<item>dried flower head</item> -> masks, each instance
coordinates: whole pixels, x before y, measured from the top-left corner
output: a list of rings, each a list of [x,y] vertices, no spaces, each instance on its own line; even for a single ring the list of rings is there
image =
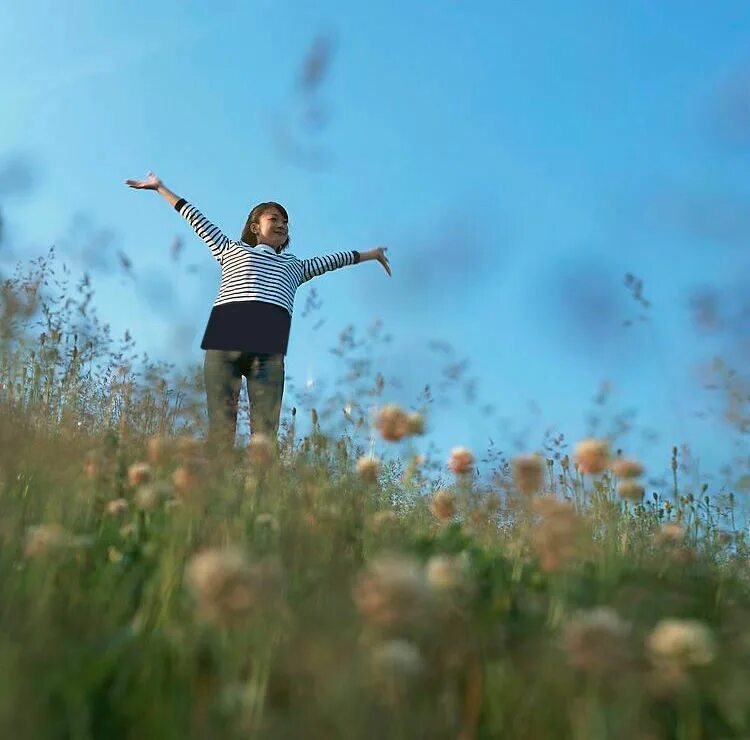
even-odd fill
[[[261,513],[256,516],[255,523],[257,527],[266,528],[270,529],[272,531],[278,531],[279,527],[278,521],[274,515],[270,513]]]
[[[410,433],[409,428],[409,418],[406,413],[396,403],[391,403],[384,406],[378,411],[375,423],[377,429],[384,440],[391,441],[398,441],[405,437]]]
[[[513,468],[513,477],[516,488],[523,494],[530,495],[539,491],[543,484],[544,478],[544,460],[540,455],[534,454],[515,457],[512,462]]]
[[[198,493],[204,485],[207,469],[206,462],[203,458],[197,457],[186,461],[180,466],[174,470],[172,477],[172,482],[176,494],[184,500],[189,499],[195,499]]]
[[[75,536],[58,524],[30,526],[26,533],[25,552],[26,557],[36,557],[54,554],[66,549],[80,547],[90,544],[90,538],[85,536]]]
[[[459,592],[467,592],[470,588],[471,583],[470,572],[470,563],[465,552],[458,555],[439,554],[432,556],[425,565],[425,574],[428,583],[437,594],[444,595],[454,595]]]
[[[430,509],[437,519],[444,521],[452,520],[456,514],[455,497],[452,492],[443,489],[438,491],[433,495]]]
[[[636,502],[640,502],[643,498],[645,490],[644,486],[633,480],[629,479],[625,479],[620,481],[617,487],[617,492],[620,497],[624,499]]]
[[[174,442],[175,449],[181,460],[189,460],[201,454],[202,444],[200,440],[186,434],[184,434],[177,437]]]
[[[150,463],[155,466],[163,464],[166,460],[171,450],[171,444],[169,439],[161,434],[150,437],[147,443],[147,456]]]
[[[353,591],[353,597],[359,611],[369,624],[382,630],[394,630],[413,627],[423,621],[430,612],[431,604],[431,594],[422,567],[414,558],[392,554],[375,557],[360,575]]]
[[[201,616],[208,621],[221,626],[231,626],[239,624],[260,609],[270,605],[276,601],[281,591],[281,570],[277,562],[258,563],[251,566],[241,550],[230,547],[220,549],[208,549],[198,553],[191,558],[186,567],[185,578],[187,586],[196,602]]]
[[[588,438],[581,441],[576,445],[574,459],[580,471],[585,474],[594,475],[604,472],[609,464],[609,444],[607,440],[603,439]]]
[[[97,451],[93,450],[87,453],[84,460],[83,468],[83,472],[86,477],[92,480],[97,478],[101,474],[102,468],[102,463],[101,456]]]
[[[474,456],[467,448],[459,446],[452,449],[448,462],[449,469],[457,475],[465,475],[469,474],[473,471],[474,461]]]
[[[686,532],[684,527],[675,521],[666,523],[654,533],[654,540],[657,545],[667,545],[680,544],[685,540]]]
[[[362,478],[367,481],[372,483],[377,482],[381,469],[380,461],[375,457],[367,455],[361,457],[357,460],[356,467],[357,471]]]
[[[373,513],[370,518],[370,522],[373,529],[378,532],[398,527],[400,523],[397,514],[391,509],[385,509]]]
[[[127,472],[127,479],[128,483],[132,488],[146,483],[150,481],[152,472],[150,464],[145,462],[138,462],[130,465]]]
[[[581,612],[568,623],[564,630],[563,643],[569,663],[577,668],[600,676],[620,671],[631,654],[627,641],[630,631],[630,624],[621,619],[615,611],[608,607],[599,607],[585,612]]]
[[[164,500],[168,499],[171,495],[173,491],[172,487],[165,483],[154,483],[140,486],[135,492],[133,499],[136,507],[143,511],[150,511],[154,509]]]
[[[270,436],[260,432],[254,432],[251,436],[248,446],[248,457],[251,463],[259,467],[265,467],[271,464],[275,458],[276,454],[276,446]]]
[[[556,571],[566,566],[577,554],[577,543],[582,527],[582,521],[572,505],[568,502],[558,500],[551,496],[544,496],[534,500],[532,504],[532,511],[541,516],[541,520],[534,528],[532,539],[534,549],[539,559],[541,569],[545,571]]]
[[[655,667],[659,668],[683,670],[690,667],[707,665],[714,660],[716,652],[715,640],[712,632],[708,626],[698,620],[668,618],[659,622],[646,640],[648,655]]]
[[[643,474],[644,470],[642,463],[637,460],[629,458],[618,458],[611,462],[610,468],[614,475],[620,478],[633,478],[641,476]]]

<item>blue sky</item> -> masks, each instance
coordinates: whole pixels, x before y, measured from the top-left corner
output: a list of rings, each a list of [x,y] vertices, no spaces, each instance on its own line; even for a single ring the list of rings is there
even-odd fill
[[[394,340],[379,352],[377,366],[403,382],[388,397],[412,406],[425,382],[435,383],[445,359],[427,345],[430,340],[448,340],[477,383],[477,402],[467,405],[459,388],[429,419],[430,438],[442,455],[459,443],[484,451],[491,436],[500,449],[538,448],[546,428],[562,431],[571,441],[585,433],[592,400],[605,380],[612,385],[606,413],[635,410],[635,428],[621,443],[659,476],[667,466],[672,444],[688,443],[706,473],[726,463],[733,434],[712,412],[723,407],[719,395],[702,390],[699,368],[718,353],[742,369],[748,362],[748,238],[750,234],[750,11],[744,3],[661,2],[412,2],[226,3],[170,2],[136,6],[82,1],[65,4],[11,0],[0,7],[0,80],[4,101],[0,125],[0,206],[6,227],[0,263],[5,274],[16,260],[42,255],[52,243],[76,272],[91,271],[99,314],[118,336],[128,328],[150,356],[186,364],[203,362],[199,343],[218,287],[219,269],[206,248],[156,194],[129,190],[122,182],[151,170],[235,238],[254,203],[278,199],[290,212],[293,253],[303,256],[388,245],[393,278],[373,262],[323,276],[298,291],[287,365],[290,388],[311,378],[322,392],[341,369],[329,351],[349,323],[361,334],[379,318]],[[698,289],[715,292],[723,321],[712,334],[695,330],[689,300]],[[320,36],[330,40],[330,52],[321,83],[306,90],[298,84],[305,61]],[[645,312],[623,282],[626,272],[639,277],[650,306]],[[132,259],[135,281],[124,278],[116,266],[120,249]],[[306,318],[300,314],[313,287],[323,306]],[[19,161],[30,174],[28,186],[6,175]],[[185,241],[178,267],[170,259],[170,246],[178,235]]]

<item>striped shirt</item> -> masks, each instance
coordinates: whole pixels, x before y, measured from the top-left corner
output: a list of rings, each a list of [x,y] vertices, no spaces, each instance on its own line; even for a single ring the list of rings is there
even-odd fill
[[[261,243],[254,247],[241,241],[229,239],[196,208],[183,199],[179,199],[174,207],[206,244],[221,267],[221,282],[201,345],[201,349],[218,349],[250,352],[286,354],[296,289],[302,284],[326,272],[359,262],[360,254],[355,250],[335,253],[308,259],[300,259],[289,253],[277,253],[273,247]]]

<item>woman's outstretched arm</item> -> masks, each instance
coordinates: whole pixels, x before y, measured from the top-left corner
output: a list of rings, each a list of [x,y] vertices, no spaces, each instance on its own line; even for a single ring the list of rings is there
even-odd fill
[[[196,208],[167,188],[153,172],[149,171],[146,180],[137,180],[129,179],[124,182],[131,188],[154,190],[164,197],[167,202],[178,211],[183,218],[188,222],[199,237],[207,244],[216,260],[222,264],[225,249],[229,239]]]
[[[390,265],[385,255],[386,247],[378,247],[361,253],[355,250],[325,255],[308,259],[298,260],[301,267],[301,275],[300,284],[324,273],[333,270],[349,265],[357,264],[362,261],[377,260],[382,264],[389,276],[391,275]]]

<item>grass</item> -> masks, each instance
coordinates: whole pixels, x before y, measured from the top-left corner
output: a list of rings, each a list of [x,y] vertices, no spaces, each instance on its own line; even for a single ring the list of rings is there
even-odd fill
[[[599,473],[581,474],[596,464],[596,453],[500,460],[489,484],[476,478],[472,458],[453,457],[456,473],[431,467],[415,453],[419,427],[394,406],[380,413],[378,426],[400,455],[368,463],[365,410],[383,391],[382,379],[369,380],[367,363],[355,362],[346,426],[335,431],[331,415],[314,411],[308,434],[297,435],[295,415],[283,425],[277,452],[255,436],[249,446],[222,455],[205,448],[200,376],[171,380],[168,367],[144,359],[138,368],[132,338],[116,343],[92,315],[90,285],[57,280],[48,257],[4,283],[0,333],[0,734],[24,738],[593,738],[738,738],[750,736],[748,547],[745,529],[736,527],[734,500],[681,492],[676,449],[671,486],[650,498],[624,499],[607,450]]]

